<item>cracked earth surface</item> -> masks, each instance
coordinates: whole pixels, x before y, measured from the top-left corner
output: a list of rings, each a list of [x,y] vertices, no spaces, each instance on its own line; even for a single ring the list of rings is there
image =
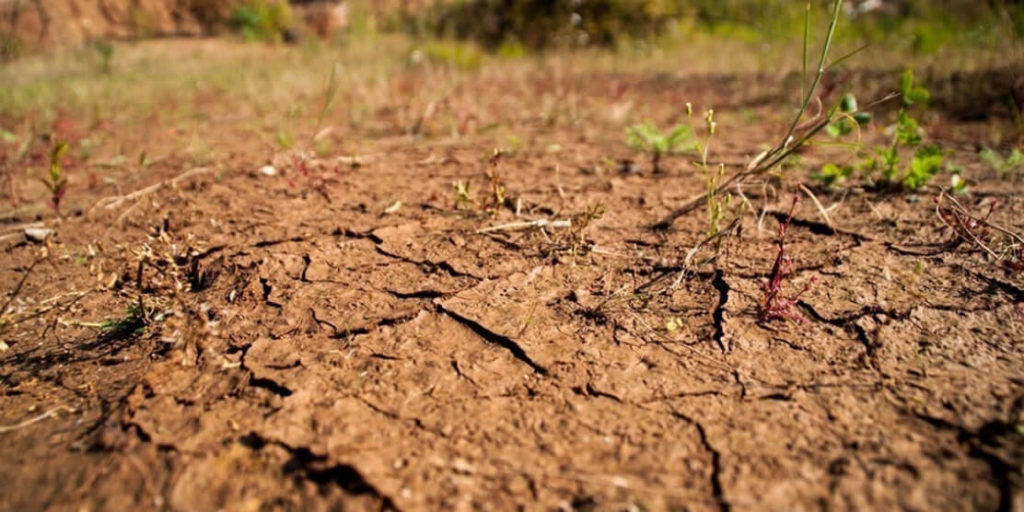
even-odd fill
[[[618,143],[618,131],[565,140],[561,153],[521,151],[501,160],[502,175],[526,218],[569,218],[600,202],[607,212],[582,232],[584,251],[565,230],[477,233],[478,228],[518,220],[507,208],[492,217],[457,212],[452,206],[452,180],[480,178],[487,168],[483,144],[366,143],[370,161],[354,166],[323,157],[313,172],[327,177],[320,193],[303,186],[286,160],[277,176],[257,176],[258,157],[228,157],[215,169],[140,200],[130,213],[102,210],[69,219],[56,228],[62,248],[105,241],[90,265],[48,262],[25,282],[25,296],[43,299],[94,282],[91,265],[117,275],[114,293],[89,293],[74,305],[80,318],[116,314],[136,293],[175,312],[140,335],[118,340],[68,325],[12,334],[0,371],[3,422],[9,426],[62,403],[75,409],[3,435],[0,504],[4,509],[345,510],[553,510],[997,510],[1021,505],[1024,292],[1019,279],[968,251],[932,251],[940,239],[932,207],[893,196],[856,195],[844,200],[839,230],[822,225],[810,204],[799,208],[789,236],[797,285],[819,276],[794,309],[804,321],[757,323],[757,305],[774,256],[773,232],[789,198],[747,192],[771,211],[763,220],[746,214],[739,237],[726,238],[718,260],[680,278],[680,263],[703,229],[699,213],[680,220],[671,232],[652,232],[650,223],[701,189],[694,170],[680,166],[662,175],[594,170],[604,147]],[[1024,224],[1021,182],[988,178],[974,188],[979,197],[1000,197],[1000,220],[1020,231]],[[31,263],[39,247],[20,242],[6,247],[3,280],[13,283]],[[144,245],[171,259],[141,268],[128,251]],[[757,140],[756,128],[735,125],[730,140]],[[156,171],[170,178],[185,170],[170,160]],[[726,145],[724,159],[741,161],[744,150]]]

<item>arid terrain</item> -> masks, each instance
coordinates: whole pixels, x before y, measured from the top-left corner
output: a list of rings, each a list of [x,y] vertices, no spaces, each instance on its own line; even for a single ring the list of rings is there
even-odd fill
[[[3,69],[1,161],[4,199],[0,253],[3,352],[0,359],[0,510],[1024,510],[1024,272],[1001,263],[945,225],[936,202],[949,174],[912,193],[818,186],[807,176],[826,162],[849,159],[846,147],[825,143],[808,146],[776,170],[733,188],[721,235],[705,243],[709,220],[703,206],[660,231],[651,225],[706,189],[692,153],[663,158],[658,171],[624,143],[624,128],[647,119],[666,127],[714,107],[717,126],[707,161],[727,174],[740,170],[787,132],[800,91],[792,62],[747,46],[634,59],[576,53],[512,59],[465,57],[381,39],[365,47],[270,46],[219,40],[167,40],[119,46],[111,64],[90,53],[19,60]],[[1020,120],[1001,95],[1018,71],[1005,61],[966,59],[958,78],[922,71],[933,91],[932,108],[918,116],[930,139],[942,145],[971,187],[956,200],[981,219],[1015,233],[1024,232],[1024,169],[1000,173],[978,157],[980,148],[1021,148]],[[886,95],[904,67],[898,61],[878,68],[867,52],[842,72],[827,75],[823,91],[855,90],[864,105]],[[762,301],[778,252],[777,237],[794,197],[800,197],[786,236],[787,294],[806,288],[781,318],[763,318]],[[57,213],[42,182],[57,140],[70,144],[61,164],[68,181]],[[895,109],[891,102],[878,105],[861,141],[887,141]]]

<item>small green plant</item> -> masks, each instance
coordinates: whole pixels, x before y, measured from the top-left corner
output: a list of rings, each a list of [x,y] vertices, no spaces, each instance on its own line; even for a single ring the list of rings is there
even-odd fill
[[[476,207],[476,202],[473,198],[471,192],[471,183],[468,181],[458,181],[453,182],[454,202],[454,208],[461,211],[470,210],[474,210]]]
[[[134,302],[126,308],[125,316],[121,318],[111,319],[104,320],[96,325],[104,334],[113,337],[124,337],[140,335],[145,332],[148,320],[145,310],[140,300],[139,302]]]
[[[924,131],[910,113],[910,108],[916,105],[925,105],[929,99],[930,95],[927,89],[915,83],[912,71],[908,70],[900,77],[899,88],[903,103],[897,113],[897,120],[893,130],[893,140],[887,147],[879,146],[875,148],[875,157],[865,161],[865,168],[869,181],[885,187],[915,191],[929,182],[942,168],[944,157],[942,149],[934,144],[923,145]],[[903,163],[900,155],[912,150],[909,166]]]
[[[718,189],[726,171],[722,163],[714,170],[709,167],[708,158],[711,143],[717,130],[717,124],[714,120],[714,109],[707,109],[704,118],[707,136],[702,140],[695,140],[694,147],[700,157],[700,161],[696,163],[704,178],[708,229],[706,233],[707,237],[715,237],[716,241],[715,249],[717,254],[720,241],[716,236],[719,232],[726,208],[731,204],[732,196],[728,192],[723,195],[718,194]],[[686,107],[687,117],[692,121],[692,105],[687,102]],[[690,133],[696,132],[691,125]]]
[[[61,159],[70,147],[64,142],[56,141],[51,149],[49,157],[49,165],[47,177],[41,180],[50,192],[49,204],[56,214],[60,215],[60,204],[66,193],[67,180],[61,165]]]
[[[873,156],[864,159],[856,166],[827,163],[817,172],[811,174],[811,178],[828,187],[839,186],[859,170],[868,185],[881,188],[915,191],[929,183],[943,168],[945,153],[937,144],[923,144],[926,134],[910,111],[912,107],[925,105],[929,98],[929,91],[915,82],[912,71],[908,70],[900,77],[899,88],[902,104],[898,111],[895,124],[891,127],[892,139],[888,145],[878,145],[873,148]],[[861,125],[870,121],[869,114],[857,111],[856,99],[851,95],[844,95],[838,106],[840,116],[826,127],[827,132],[837,137],[851,133]],[[967,187],[962,181],[954,182],[954,186]]]
[[[80,321],[66,322],[67,325],[97,329],[106,339],[121,339],[143,334],[151,321],[141,300],[130,304],[126,309],[124,317],[108,319],[98,322],[84,322]]]
[[[290,149],[294,145],[294,141],[291,135],[285,128],[281,127],[276,133],[275,140],[278,146],[282,149]]]
[[[994,171],[1003,176],[1005,176],[1024,166],[1024,154],[1019,149],[1015,148],[1004,158],[997,152],[989,148],[985,148],[979,154],[979,158],[985,163]]]
[[[823,165],[820,171],[811,173],[811,178],[828,188],[836,187],[842,185],[846,180],[854,174],[854,168],[850,165],[839,165],[831,162]]]
[[[627,145],[634,151],[649,153],[653,172],[657,173],[661,171],[660,164],[663,157],[668,155],[684,153],[695,149],[694,133],[692,127],[685,125],[678,125],[666,132],[661,132],[653,122],[649,121],[644,123],[632,125],[626,129],[625,136]]]
[[[871,114],[867,112],[859,111],[856,97],[850,93],[846,93],[842,97],[838,105],[837,119],[826,126],[825,130],[827,134],[835,138],[843,137],[851,133],[870,122],[872,118]]]

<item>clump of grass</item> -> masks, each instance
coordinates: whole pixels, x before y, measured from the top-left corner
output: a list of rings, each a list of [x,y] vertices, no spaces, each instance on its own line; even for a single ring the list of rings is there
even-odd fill
[[[67,322],[68,325],[98,329],[106,339],[119,339],[142,335],[150,322],[144,306],[140,300],[130,304],[126,309],[124,316],[117,318],[112,318],[97,322]]]
[[[689,125],[678,125],[663,132],[651,121],[647,122],[630,126],[626,129],[625,134],[626,143],[632,150],[649,154],[653,173],[658,173],[662,171],[660,165],[664,156],[679,154],[691,151],[695,149],[694,132]]]

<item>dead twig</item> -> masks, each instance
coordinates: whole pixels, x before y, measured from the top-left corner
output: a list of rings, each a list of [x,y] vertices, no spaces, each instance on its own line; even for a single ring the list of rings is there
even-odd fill
[[[27,427],[44,420],[54,415],[61,410],[65,410],[71,413],[77,412],[77,410],[71,407],[64,405],[60,405],[49,410],[41,414],[13,425],[5,426],[0,426],[0,434],[18,430]]]
[[[572,228],[572,221],[567,219],[552,220],[546,219],[536,219],[538,220],[515,222],[478,229],[475,233],[480,234],[490,233],[504,231],[519,231],[549,228]]]
[[[210,167],[198,167],[189,170],[171,179],[165,180],[122,196],[116,196],[100,199],[89,211],[90,214],[97,209],[102,207],[108,210],[113,210],[118,208],[128,202],[139,199],[153,193],[166,186],[176,187],[179,182],[197,175],[208,173],[214,169]]]

